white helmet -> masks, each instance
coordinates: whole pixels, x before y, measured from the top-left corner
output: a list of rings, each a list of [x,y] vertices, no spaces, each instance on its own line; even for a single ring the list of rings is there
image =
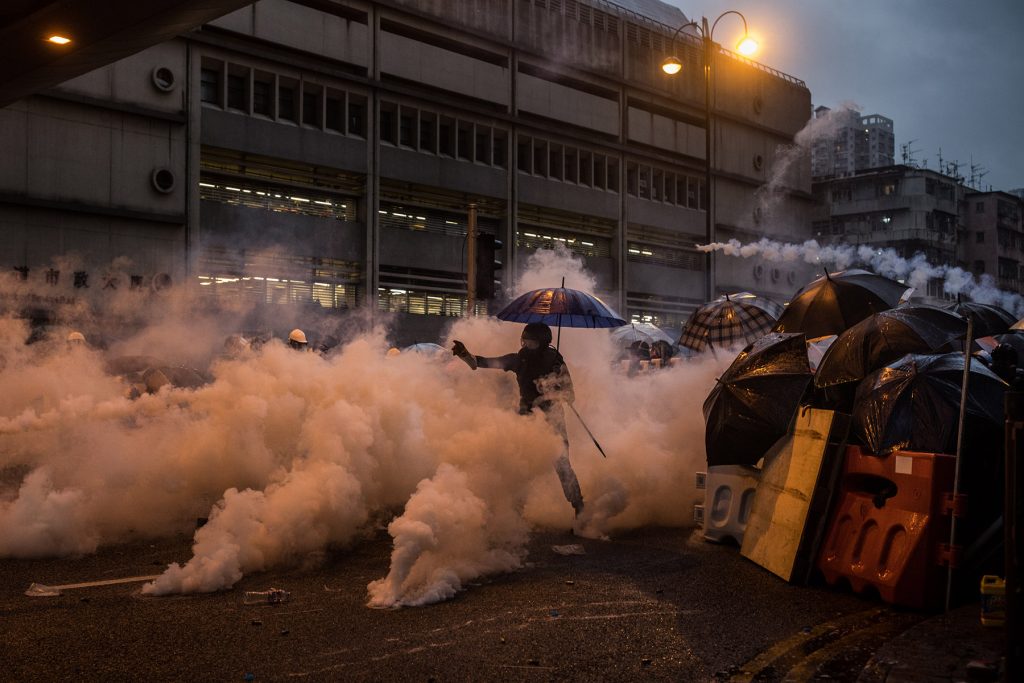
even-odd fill
[[[75,331],[71,331],[68,335],[66,339],[67,343],[79,343],[84,344],[86,341],[84,336],[81,332]]]
[[[296,328],[291,331],[288,336],[288,340],[293,343],[300,344],[307,344],[307,339],[305,333],[300,329]]]

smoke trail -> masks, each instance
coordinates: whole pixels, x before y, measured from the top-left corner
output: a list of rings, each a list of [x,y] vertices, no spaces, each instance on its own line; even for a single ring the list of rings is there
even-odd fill
[[[764,238],[755,242],[743,244],[736,240],[699,246],[700,251],[718,251],[726,255],[744,258],[759,257],[775,262],[792,262],[799,261],[840,270],[856,266],[865,267],[880,275],[902,281],[919,291],[926,287],[930,280],[938,279],[943,281],[943,291],[950,295],[961,295],[977,302],[1001,306],[1018,317],[1024,317],[1024,298],[1019,294],[998,289],[991,275],[983,274],[979,279],[960,267],[945,265],[932,265],[920,252],[909,258],[902,257],[892,248],[878,248],[867,245],[855,246],[842,244],[821,245],[815,240],[808,240],[801,244],[783,243]]]

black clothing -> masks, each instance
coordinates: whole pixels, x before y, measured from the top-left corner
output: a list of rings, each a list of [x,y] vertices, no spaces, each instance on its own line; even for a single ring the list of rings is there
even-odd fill
[[[528,414],[535,406],[545,411],[550,410],[553,401],[543,398],[546,389],[569,392],[569,399],[571,400],[572,383],[563,358],[557,350],[549,346],[535,351],[522,349],[518,352],[498,357],[475,357],[478,367],[500,369],[515,373],[519,387],[520,397],[519,413]],[[544,380],[544,386],[538,386],[538,380]],[[553,376],[551,380],[544,379]]]

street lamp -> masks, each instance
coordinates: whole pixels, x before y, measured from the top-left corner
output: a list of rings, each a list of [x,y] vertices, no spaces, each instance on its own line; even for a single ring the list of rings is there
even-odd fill
[[[711,71],[716,45],[713,41],[714,31],[721,19],[730,14],[738,15],[743,23],[743,35],[736,45],[736,51],[745,56],[753,54],[757,48],[757,42],[749,34],[745,17],[738,11],[730,10],[719,15],[709,27],[709,20],[703,16],[700,24],[692,21],[682,25],[674,32],[670,41],[670,49],[675,53],[675,41],[683,29],[691,26],[695,28],[703,44],[702,56],[705,84],[705,179],[704,205],[706,218],[705,233],[705,242],[710,245],[714,240],[714,223],[712,213],[712,166]],[[706,253],[705,272],[706,301],[712,300],[714,295],[714,274],[712,252]],[[673,54],[664,60],[661,67],[665,74],[673,76],[679,73],[683,67],[682,61]]]

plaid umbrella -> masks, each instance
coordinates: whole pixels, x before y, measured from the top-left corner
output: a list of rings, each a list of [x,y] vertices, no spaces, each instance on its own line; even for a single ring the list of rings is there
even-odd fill
[[[696,309],[683,327],[679,345],[701,352],[708,347],[728,347],[739,343],[748,344],[758,339],[770,331],[783,309],[776,303],[747,292],[743,292],[721,297]]]

